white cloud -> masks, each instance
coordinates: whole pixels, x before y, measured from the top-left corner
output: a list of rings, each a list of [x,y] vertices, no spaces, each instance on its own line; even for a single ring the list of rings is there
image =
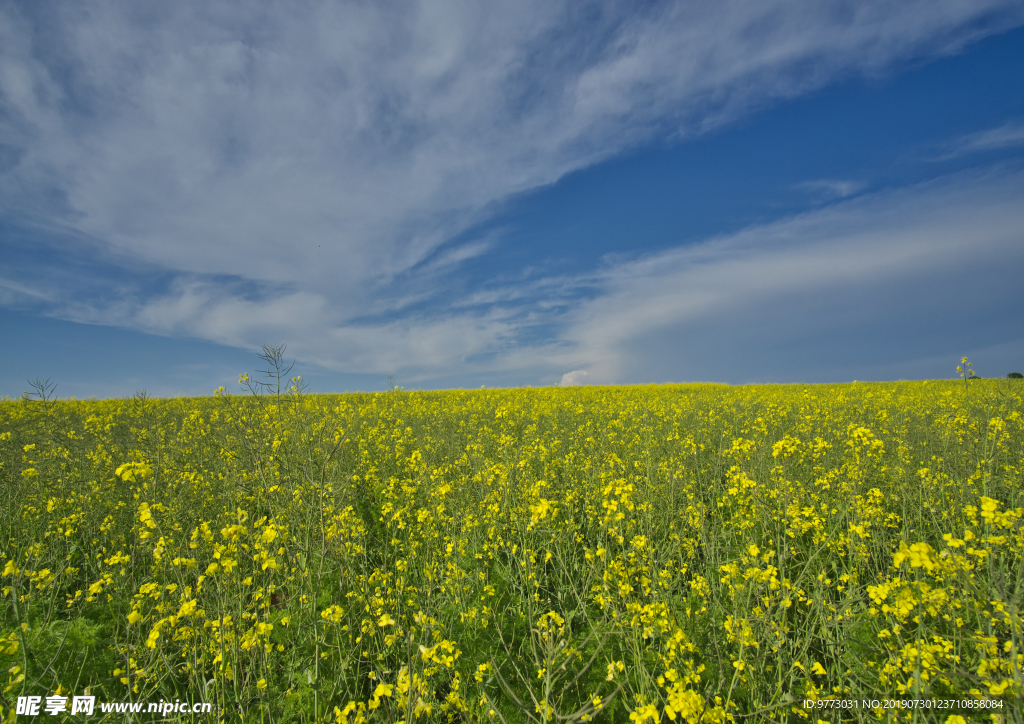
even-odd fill
[[[986,174],[961,174],[899,191],[873,194],[694,246],[674,249],[609,268],[595,296],[566,316],[568,331],[563,337],[575,350],[568,360],[591,361],[591,377],[595,382],[646,381],[648,375],[669,379],[723,379],[737,370],[776,366],[729,358],[737,349],[763,342],[785,345],[863,324],[874,324],[879,348],[901,349],[900,343],[937,315],[950,315],[947,337],[951,345],[963,331],[953,320],[972,307],[973,326],[981,328],[995,304],[1019,297],[1015,280],[1024,269],[1024,173],[999,171]],[[693,359],[687,348],[706,350],[705,359]],[[747,355],[768,354],[748,349]]]
[[[27,299],[46,302],[55,300],[54,296],[25,284],[20,283],[0,277],[0,305],[7,305],[12,306],[22,299]]]
[[[697,133],[775,99],[794,96],[853,73],[875,73],[900,60],[955,52],[970,40],[1023,21],[1021,4],[1002,0],[823,3],[816,0],[695,4],[528,2],[486,5],[455,1],[439,3],[233,2],[206,0],[146,6],[118,0],[89,3],[0,3],[0,135],[13,160],[0,167],[0,214],[65,227],[96,240],[112,254],[177,275],[167,294],[127,293],[113,303],[74,297],[53,308],[61,316],[253,347],[269,339],[289,339],[292,351],[332,368],[355,371],[480,369],[493,364],[548,364],[551,370],[577,367],[575,347],[604,350],[607,369],[617,368],[615,342],[630,327],[625,310],[606,309],[595,322],[599,300],[574,312],[573,342],[541,348],[523,341],[539,325],[560,324],[576,289],[594,286],[591,278],[539,279],[524,285],[541,299],[529,308],[511,306],[521,289],[496,289],[473,298],[456,296],[445,280],[453,268],[501,242],[492,238],[451,245],[456,235],[512,197],[658,136]],[[719,291],[697,284],[682,303],[670,294],[671,280],[650,272],[664,302],[641,327],[719,302]],[[650,260],[627,265],[604,281],[604,291],[631,303],[628,278]],[[270,291],[243,293],[209,281],[212,275],[228,276]],[[431,298],[466,311],[409,312]],[[687,276],[682,256],[663,261]],[[751,274],[739,259],[730,270]],[[613,336],[599,341],[600,324]]]
[[[517,370],[539,380],[563,385],[695,380],[745,380],[753,370],[767,370],[758,379],[791,379],[816,368],[817,379],[838,375],[866,379],[872,370],[890,370],[909,378],[915,363],[961,357],[961,350],[995,348],[1002,336],[979,346],[976,333],[998,307],[1019,304],[1019,278],[1024,269],[1024,172],[1003,170],[963,173],[905,189],[864,195],[822,209],[693,245],[633,259],[612,259],[605,267],[571,276],[537,277],[495,287],[445,311],[339,325],[327,297],[310,292],[288,292],[252,298],[207,282],[186,282],[153,299],[131,299],[98,308],[84,304],[65,308],[63,316],[80,321],[106,323],[162,334],[186,334],[253,350],[266,340],[288,341],[290,354],[330,370],[367,373],[393,371],[412,384],[454,375]],[[866,360],[847,359],[859,327],[870,325],[875,353]],[[808,364],[788,351],[809,344],[817,346]],[[829,350],[834,345],[835,364],[828,368]],[[949,319],[928,332],[935,319]],[[932,335],[919,344],[912,338]]]
[[[574,370],[564,374],[561,378],[559,385],[563,387],[570,386],[577,386],[586,384],[586,379],[589,373],[585,370]]]
[[[1024,122],[1018,121],[1012,121],[998,127],[963,136],[947,144],[948,151],[934,160],[947,160],[972,153],[1015,147],[1024,145]]]
[[[785,347],[869,325],[879,334],[872,344],[906,356],[905,342],[937,315],[950,318],[940,326],[939,338],[958,351],[965,342],[962,314],[969,313],[967,326],[981,328],[987,315],[1016,292],[1015,280],[1024,270],[1024,172],[1002,170],[989,173],[964,173],[906,189],[866,195],[819,210],[694,245],[623,261],[573,277],[549,277],[496,289],[485,304],[435,317],[409,317],[387,322],[332,327],[325,300],[296,295],[267,302],[241,303],[232,296],[218,297],[215,288],[174,292],[164,301],[146,303],[125,326],[145,326],[154,330],[193,329],[208,339],[228,339],[242,347],[254,336],[248,325],[271,326],[282,338],[299,339],[293,352],[331,369],[364,371],[395,370],[414,381],[436,376],[439,371],[532,370],[562,384],[642,382],[693,379],[732,379],[744,370],[778,368],[763,361],[773,345]],[[533,343],[518,343],[537,325],[556,332]],[[898,369],[902,359],[871,363],[868,367]],[[795,374],[802,367],[799,359],[787,361]],[[558,368],[573,370],[558,377]]]
[[[863,181],[830,179],[819,179],[800,183],[796,187],[809,192],[829,199],[836,198],[844,198],[855,194],[864,189],[866,185]]]

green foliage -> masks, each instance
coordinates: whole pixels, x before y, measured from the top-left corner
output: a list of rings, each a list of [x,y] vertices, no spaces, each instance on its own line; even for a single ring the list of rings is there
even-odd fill
[[[7,672],[0,703],[7,715],[17,695],[90,690],[101,701],[212,700],[227,720],[291,722],[503,721],[656,721],[797,720],[802,699],[947,697],[1021,704],[1020,611],[1024,557],[1020,480],[1024,462],[1024,400],[1012,385],[994,380],[964,381],[820,386],[679,386],[383,393],[336,396],[303,394],[300,380],[284,383],[283,347],[266,349],[268,384],[241,381],[251,394],[194,399],[54,400],[48,381],[22,401],[0,403],[0,560],[5,607],[0,607],[0,664]],[[856,711],[846,718],[874,722],[874,712]]]

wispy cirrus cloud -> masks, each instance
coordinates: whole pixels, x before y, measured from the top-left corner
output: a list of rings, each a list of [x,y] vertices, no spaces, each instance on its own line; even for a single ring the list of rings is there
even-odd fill
[[[0,278],[0,305],[15,306],[19,301],[26,300],[30,300],[34,303],[54,301],[54,297],[32,286],[7,279]]]
[[[947,355],[993,333],[993,344],[1015,334],[1003,320],[987,324],[985,317],[998,307],[1018,304],[1023,296],[1016,281],[1024,268],[1024,171],[998,170],[958,174],[905,189],[871,194],[690,247],[674,249],[613,266],[597,283],[599,291],[566,316],[562,365],[588,368],[591,382],[704,379],[733,380],[750,368],[749,355],[755,355],[764,369],[788,368],[791,374],[827,379],[838,370],[879,363],[873,356],[912,338],[938,331]],[[811,364],[778,358],[811,343],[819,346]],[[865,325],[870,326],[870,348],[855,349]],[[819,347],[823,344],[835,345],[835,356]],[[1015,322],[1020,336],[1024,340],[1024,322]]]
[[[835,179],[818,179],[799,183],[797,188],[819,197],[827,199],[844,198],[855,194],[867,187],[864,181]]]
[[[85,4],[0,2],[0,215],[96,245],[109,265],[163,276],[157,287],[126,276],[116,284],[68,283],[54,260],[54,277],[32,276],[43,309],[54,316],[254,347],[269,339],[289,340],[293,350],[329,368],[365,372],[408,367],[424,377],[443,370],[517,364],[565,369],[578,347],[601,351],[588,325],[580,299],[613,292],[587,276],[533,279],[517,287],[492,285],[461,292],[449,283],[458,266],[488,253],[501,238],[455,240],[514,196],[653,139],[699,134],[766,103],[795,96],[852,74],[880,72],[903,60],[942,55],[1024,20],[1021,4],[999,0],[886,3],[799,2],[676,4],[533,2],[485,6],[473,3],[189,2],[146,6],[114,0]],[[537,341],[569,323],[573,309],[573,343],[545,345]],[[847,196],[853,188],[834,181],[820,189]]]
[[[394,371],[410,383],[424,383],[455,370],[470,374],[515,369],[548,383],[570,384],[686,380],[742,381],[752,366],[777,369],[780,359],[807,344],[832,346],[803,360],[781,359],[790,376],[823,380],[849,369],[897,369],[906,359],[888,361],[875,358],[918,334],[937,333],[947,357],[997,331],[994,345],[1015,334],[1004,321],[988,322],[990,311],[1021,302],[1018,279],[1024,267],[1024,171],[997,169],[957,174],[904,189],[870,193],[823,208],[699,243],[635,258],[611,256],[604,266],[569,275],[537,276],[495,285],[443,311],[421,311],[391,319],[337,325],[326,297],[306,292],[266,299],[227,292],[219,285],[193,283],[137,304],[64,311],[67,316],[166,334],[184,333],[243,347],[260,333],[294,340],[290,349],[301,359],[338,371]],[[871,344],[857,348],[865,327],[871,330]],[[1024,340],[1024,322],[1016,323]]]
[[[947,144],[944,152],[936,156],[934,160],[944,161],[970,154],[1016,147],[1024,146],[1024,121],[1016,120],[1004,124],[998,127],[966,135],[951,141]]]

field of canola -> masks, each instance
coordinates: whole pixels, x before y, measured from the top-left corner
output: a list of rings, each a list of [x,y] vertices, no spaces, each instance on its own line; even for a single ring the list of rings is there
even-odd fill
[[[211,398],[0,402],[0,561],[4,602],[0,607],[0,720],[13,721],[17,696],[87,691],[105,701],[208,701],[227,722],[433,722],[1022,721],[1024,646],[1021,613],[1024,558],[1024,384],[1009,379],[807,386],[690,385],[319,395],[217,395]],[[971,700],[990,709],[805,709],[804,699],[845,700]]]

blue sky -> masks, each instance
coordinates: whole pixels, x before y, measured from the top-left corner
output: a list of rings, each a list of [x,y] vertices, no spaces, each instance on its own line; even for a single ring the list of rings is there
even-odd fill
[[[949,378],[965,354],[985,378],[1024,370],[1024,50],[1024,3],[993,0],[918,2],[606,3],[325,2],[0,2],[0,333],[5,341],[0,371],[0,396],[20,396],[29,378],[52,378],[62,397],[205,394],[255,368],[261,344],[284,344],[314,391],[382,390],[389,374],[407,388],[710,381],[740,383]]]

